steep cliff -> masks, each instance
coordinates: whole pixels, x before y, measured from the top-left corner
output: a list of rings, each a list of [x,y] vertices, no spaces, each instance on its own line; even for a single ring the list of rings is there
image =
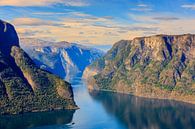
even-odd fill
[[[44,69],[53,73],[68,81],[70,81],[74,80],[74,78],[78,76],[82,76],[84,70],[86,66],[87,66],[93,62],[97,59],[103,56],[104,53],[100,50],[81,45],[73,43],[65,42],[66,41],[60,42],[54,42],[44,41],[39,39],[29,38],[22,38],[21,41],[22,47],[30,56],[37,65],[43,69]]]
[[[73,109],[77,108],[73,99],[73,94],[72,89],[70,84],[62,80],[56,76],[52,74],[38,68],[29,57],[19,46],[19,42],[17,34],[13,26],[10,24],[0,20],[0,114],[16,114],[25,112],[42,111],[60,109]]]
[[[142,37],[127,41],[123,40],[116,43],[110,51],[102,58],[97,61],[87,68],[84,75],[89,74],[96,71],[96,74],[92,77],[88,77],[89,87],[91,89],[116,91],[114,92],[130,93],[135,95],[147,97],[158,98],[174,99],[195,103],[195,35],[187,34],[183,35],[159,35],[147,37]]]

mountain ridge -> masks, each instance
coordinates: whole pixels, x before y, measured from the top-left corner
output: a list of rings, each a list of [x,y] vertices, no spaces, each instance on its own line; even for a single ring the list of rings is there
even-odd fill
[[[75,103],[73,97],[72,87],[69,83],[62,80],[58,77],[44,70],[39,69],[30,58],[20,47],[19,43],[19,39],[13,25],[6,22],[6,26],[4,21],[0,21],[0,53],[0,114],[16,114],[28,112],[48,111],[52,110],[67,109],[76,109],[78,108]]]
[[[49,42],[41,40],[39,41],[36,39],[31,40],[27,39],[22,39],[21,42],[25,51],[29,54],[36,64],[43,69],[44,69],[53,73],[68,81],[70,81],[75,78],[74,77],[78,76],[82,76],[84,70],[86,66],[87,66],[97,59],[103,56],[104,54],[105,53],[97,49],[82,45],[73,43],[63,42],[52,42],[53,45]],[[28,44],[26,45],[23,44]]]
[[[174,99],[191,103],[195,103],[195,34],[185,34],[183,35],[160,35],[145,37],[139,37],[132,40],[123,40],[118,42],[113,45],[112,49],[107,52],[105,56],[94,63],[85,70],[84,74],[84,78],[87,78],[88,82],[88,88],[92,90],[105,90],[117,92],[128,93],[133,94],[139,96],[155,98],[170,99]]]

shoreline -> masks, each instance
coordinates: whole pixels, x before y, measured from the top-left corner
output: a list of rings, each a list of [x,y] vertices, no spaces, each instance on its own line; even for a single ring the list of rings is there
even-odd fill
[[[61,108],[51,109],[35,110],[27,111],[16,113],[10,113],[0,114],[0,116],[11,116],[24,114],[31,113],[42,113],[46,112],[61,111],[75,111],[81,108],[77,107],[73,107],[75,108],[63,108],[65,109]]]
[[[104,89],[92,89],[88,87],[87,88],[89,92],[93,91],[102,92],[100,91],[106,92],[117,93],[127,95],[132,95],[132,96],[144,98],[149,99],[165,100],[180,102],[184,103],[189,104],[195,105],[195,101],[191,101],[182,99],[171,98],[173,97],[170,98],[166,97],[162,98],[164,97],[157,97],[142,95],[137,95],[132,93],[126,92],[116,91]]]

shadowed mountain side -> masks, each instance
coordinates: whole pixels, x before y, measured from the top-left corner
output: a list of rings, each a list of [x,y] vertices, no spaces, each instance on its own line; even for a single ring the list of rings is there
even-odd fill
[[[10,24],[4,21],[0,20],[0,37],[1,35],[0,42],[0,51],[6,54],[9,54],[11,51],[12,46],[18,46],[19,48],[19,40],[16,32],[14,28],[15,27]]]
[[[18,37],[13,26],[3,21],[0,21],[0,37],[0,85],[0,114],[16,114],[26,112],[32,112],[52,110],[59,109],[76,109],[77,107],[73,99],[73,94],[71,85],[69,83],[62,80],[58,77],[38,68],[29,57],[19,46],[18,41]]]
[[[42,126],[57,125],[62,125],[70,123],[72,121],[73,115],[75,111],[69,110],[66,110],[62,111],[56,111],[48,112],[32,113],[28,113],[19,115],[7,116],[0,116],[0,128],[3,129],[19,129],[34,128]]]

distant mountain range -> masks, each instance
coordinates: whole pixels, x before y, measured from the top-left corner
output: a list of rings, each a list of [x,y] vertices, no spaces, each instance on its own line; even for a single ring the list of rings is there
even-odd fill
[[[27,112],[47,111],[51,110],[68,109],[73,109],[77,108],[73,99],[73,94],[71,85],[58,77],[48,72],[37,67],[31,59],[20,47],[19,43],[19,39],[13,25],[6,22],[0,20],[0,114],[17,114]]]
[[[118,42],[113,45],[112,49],[107,52],[105,56],[99,59],[87,68],[86,69],[83,76],[88,79],[88,88],[92,90],[102,90],[118,92],[134,94],[134,95],[153,98],[168,99],[172,99],[179,100],[191,103],[195,103],[195,35],[191,34],[186,34],[184,35],[159,35],[146,37],[142,37],[136,38],[132,40],[123,40]]]
[[[78,76],[82,76],[83,71],[86,67],[97,59],[103,56],[104,54],[105,53],[97,49],[73,43],[69,43],[64,41],[62,42],[53,42],[45,41],[37,39],[29,38],[22,38],[20,40],[22,48],[27,52],[37,65],[41,68],[51,72],[57,75],[66,80],[70,81],[75,78],[74,77]]]

